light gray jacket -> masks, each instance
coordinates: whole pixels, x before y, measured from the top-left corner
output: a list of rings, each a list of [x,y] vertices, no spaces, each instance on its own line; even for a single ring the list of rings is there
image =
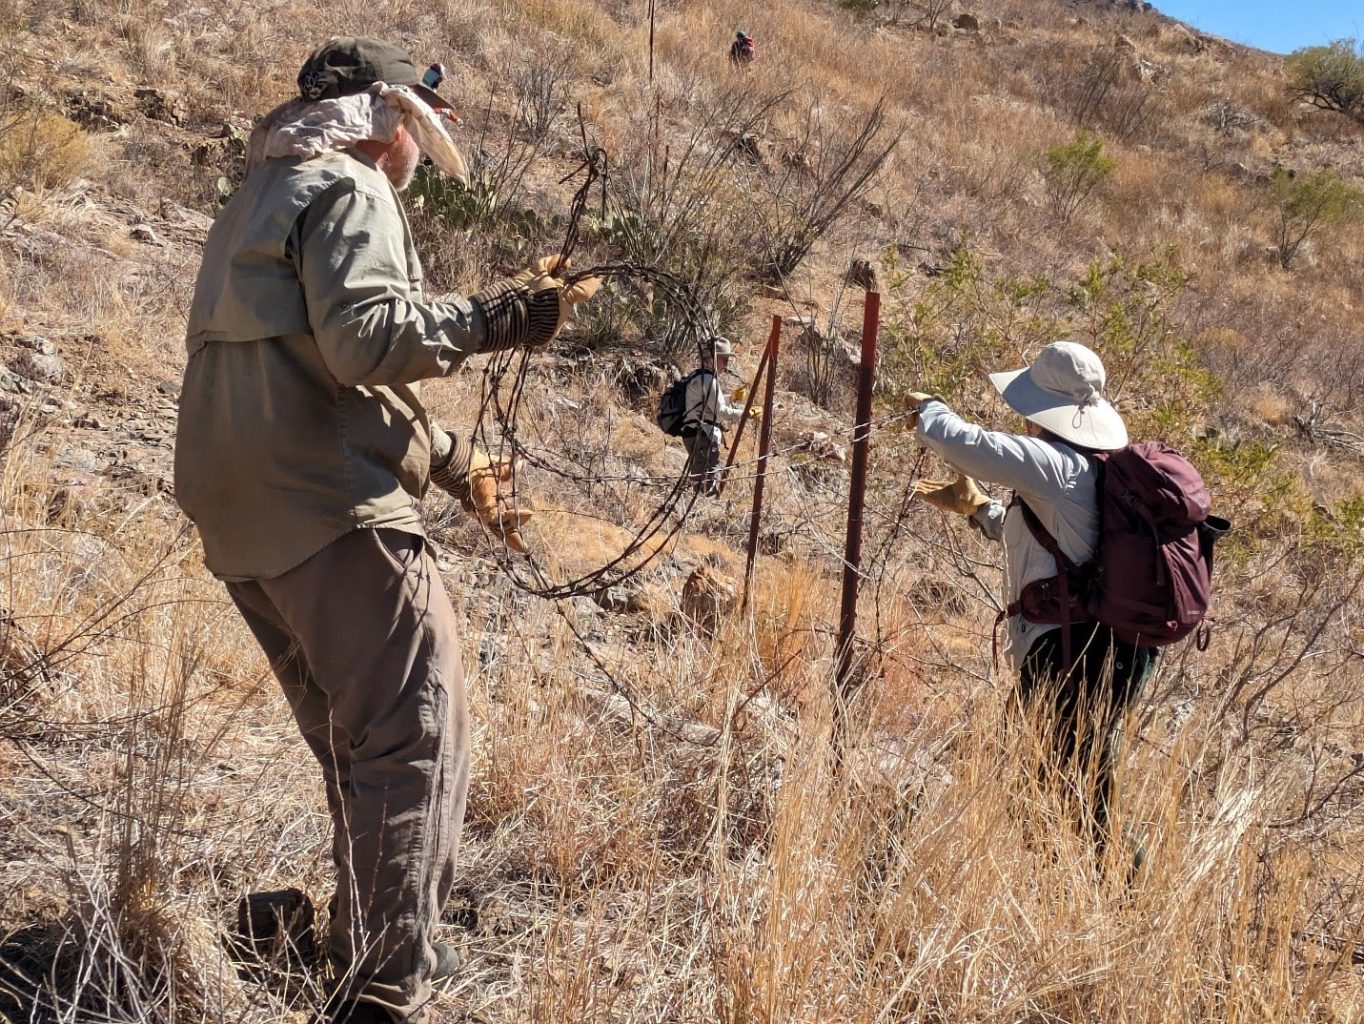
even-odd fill
[[[720,389],[717,375],[713,370],[703,369],[689,378],[685,392],[684,428],[693,426],[710,437],[713,443],[719,444],[722,439],[723,424],[735,422],[742,416],[743,406],[730,401],[729,396]]]
[[[956,469],[981,481],[1004,485],[1022,497],[1068,557],[1078,564],[1092,557],[1098,540],[1097,471],[1092,460],[1069,446],[1033,437],[985,430],[960,418],[942,401],[932,400],[921,405],[917,434],[923,443]],[[1005,606],[1019,599],[1025,584],[1056,575],[1055,560],[1032,536],[1019,509],[994,501],[977,512],[974,519],[988,538],[1003,542],[1005,555]],[[1032,623],[1017,615],[1010,618],[1006,653],[1017,668],[1038,636],[1057,627]]]

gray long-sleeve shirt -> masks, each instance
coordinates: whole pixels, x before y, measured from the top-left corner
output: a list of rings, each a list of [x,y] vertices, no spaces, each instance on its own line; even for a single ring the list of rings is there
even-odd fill
[[[987,430],[965,421],[941,401],[933,400],[921,405],[917,434],[920,440],[953,467],[979,480],[1009,487],[1024,499],[1067,556],[1078,564],[1091,558],[1098,540],[1097,470],[1092,460],[1069,446],[1029,436]],[[988,538],[1003,542],[1005,554],[1005,605],[1018,600],[1026,584],[1056,575],[1055,559],[1031,536],[1020,510],[994,501],[976,513],[975,520]],[[1015,615],[1009,621],[1006,651],[1016,668],[1038,637],[1055,626],[1032,623]]]
[[[684,427],[696,426],[698,430],[707,433],[715,444],[719,444],[722,438],[722,424],[736,422],[742,415],[744,406],[732,402],[719,386],[718,378],[715,372],[704,369],[692,375],[688,381],[684,396],[685,402]]]

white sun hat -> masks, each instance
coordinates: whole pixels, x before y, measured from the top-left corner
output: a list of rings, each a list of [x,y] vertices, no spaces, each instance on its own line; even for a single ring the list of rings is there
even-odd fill
[[[1099,451],[1114,451],[1128,445],[1128,432],[1120,415],[1104,396],[1106,373],[1100,357],[1087,347],[1071,340],[1048,344],[1038,354],[1031,366],[1025,369],[990,374],[990,379],[1009,406],[1028,420],[1062,439],[1083,447]]]

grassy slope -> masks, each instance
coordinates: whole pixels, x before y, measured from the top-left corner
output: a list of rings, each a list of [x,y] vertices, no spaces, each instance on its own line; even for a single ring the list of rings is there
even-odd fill
[[[1222,47],[1195,53],[1184,30],[1156,17],[1075,17],[1063,4],[983,3],[984,41],[856,20],[827,3],[685,4],[661,9],[652,92],[640,6],[544,0],[486,5],[445,2],[332,5],[325,31],[383,33],[450,64],[471,141],[487,120],[493,150],[515,105],[504,85],[522,64],[553,65],[625,177],[649,146],[651,113],[678,147],[707,105],[736,86],[722,52],[736,23],[756,31],[762,60],[741,86],[754,96],[788,92],[767,127],[779,152],[811,111],[850,122],[882,96],[907,131],[885,175],[787,283],[824,317],[845,259],[900,247],[901,268],[886,270],[891,388],[943,373],[962,405],[995,416],[977,373],[1016,361],[1059,325],[1077,328],[1135,376],[1125,407],[1145,421],[1192,433],[1244,535],[1229,551],[1213,648],[1167,658],[1130,733],[1122,823],[1149,866],[1124,895],[1122,843],[1105,878],[1054,821],[1058,796],[1034,791],[1027,738],[1002,736],[1005,685],[987,656],[997,553],[931,513],[900,504],[909,469],[930,469],[898,433],[877,434],[869,545],[876,571],[863,623],[875,647],[844,774],[832,773],[828,685],[845,478],[840,466],[784,454],[769,488],[771,555],[760,562],[753,616],[731,618],[711,641],[676,623],[679,576],[706,558],[733,569],[742,540],[747,471],[729,501],[701,512],[675,559],[644,580],[641,612],[608,616],[584,600],[564,608],[628,699],[603,676],[552,607],[515,592],[472,527],[433,504],[453,594],[464,612],[477,747],[465,862],[448,933],[470,950],[470,972],[439,1004],[447,1020],[1016,1021],[1357,1020],[1364,996],[1351,956],[1360,917],[1358,745],[1364,630],[1344,500],[1361,486],[1358,458],[1301,438],[1291,419],[1318,402],[1320,422],[1357,433],[1361,348],[1350,334],[1361,289],[1360,232],[1323,236],[1285,273],[1266,254],[1270,214],[1260,177],[1277,161],[1358,175],[1358,131],[1286,103],[1275,58]],[[3,469],[6,675],[0,687],[0,804],[8,959],[58,964],[49,997],[129,1019],[267,1020],[303,1010],[285,986],[238,982],[215,940],[239,892],[296,884],[325,900],[327,832],[313,771],[251,641],[199,564],[196,542],[161,491],[196,235],[160,207],[163,198],[211,210],[220,124],[271,106],[322,29],[313,5],[226,3],[214,8],[130,2],[10,5],[0,11],[16,83],[60,108],[68,91],[103,93],[133,111],[139,84],[181,94],[187,122],[177,128],[132,114],[122,131],[88,135],[76,185],[48,153],[49,188],[27,187],[0,249],[0,328],[54,339],[69,371],[51,396],[28,396]],[[1048,211],[1037,154],[1068,138],[1077,70],[1121,31],[1160,72],[1150,118],[1124,142],[1108,135],[1116,179],[1062,228]],[[675,474],[680,459],[621,395],[619,355],[544,363],[531,394],[532,417],[574,453],[614,452],[609,468]],[[600,561],[651,494],[615,484],[591,493],[530,473],[543,512],[533,533],[556,574]],[[1126,281],[1122,307],[1160,320],[1149,350],[1118,351],[1111,305],[1069,306],[1066,286],[1116,250],[1145,261],[1174,247],[1193,282],[1175,300],[1154,303],[1152,280]],[[436,279],[469,288],[501,268],[479,239],[441,238],[426,224]],[[776,434],[783,448],[848,421],[805,400],[789,358]],[[563,203],[572,131],[564,119],[526,179],[537,204]],[[438,411],[464,422],[477,410],[477,373],[430,389]],[[746,286],[745,342],[790,306]],[[898,272],[966,252],[981,268],[964,279]],[[997,281],[1042,274],[1053,283],[1025,301],[1001,302]],[[1219,132],[1204,115],[1223,100],[1255,123]],[[129,236],[135,223],[150,223],[162,246]]]

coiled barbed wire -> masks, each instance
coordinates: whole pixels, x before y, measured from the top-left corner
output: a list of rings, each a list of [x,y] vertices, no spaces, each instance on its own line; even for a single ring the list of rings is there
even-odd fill
[[[702,355],[718,332],[714,317],[690,281],[666,269],[637,262],[618,261],[564,272],[581,238],[582,224],[596,187],[600,189],[602,217],[607,213],[608,161],[602,148],[588,146],[584,131],[582,163],[560,183],[585,175],[571,202],[564,241],[559,250],[560,276],[566,288],[592,277],[606,282],[628,280],[651,286],[655,302],[670,313],[662,339],[668,349],[676,352],[692,345]],[[532,554],[523,563],[507,550],[493,547],[497,563],[519,589],[543,598],[556,599],[595,595],[625,582],[656,560],[683,529],[699,494],[689,488],[689,475],[685,467],[675,479],[645,478],[664,489],[660,499],[619,552],[603,564],[567,580],[552,582]],[[524,349],[495,354],[484,367],[480,407],[472,435],[474,443],[511,462],[509,496],[515,505],[519,467],[524,465],[577,485],[603,483],[602,477],[564,466],[562,454],[551,447],[528,441],[519,425],[532,363],[532,353]]]

